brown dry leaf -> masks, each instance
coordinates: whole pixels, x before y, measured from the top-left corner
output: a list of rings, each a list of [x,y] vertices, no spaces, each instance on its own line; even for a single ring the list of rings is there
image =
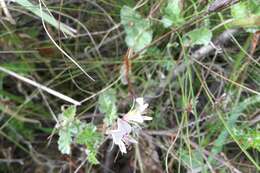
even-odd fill
[[[255,51],[257,46],[258,46],[260,35],[260,31],[258,31],[254,33],[252,40],[252,42],[250,54],[252,56],[253,55]]]
[[[130,49],[129,48],[123,58],[123,65],[122,65],[120,70],[121,78],[121,82],[125,85],[129,84],[130,80],[129,82],[129,76],[131,73],[131,62],[130,58],[132,54],[132,50]]]
[[[52,47],[40,47],[36,48],[36,49],[42,57],[52,57],[58,54],[58,52],[57,54],[58,50]]]
[[[127,69],[125,64],[123,64],[120,69],[121,79],[121,81],[123,85],[127,85],[128,83],[128,76],[127,76],[129,72],[127,72]]]

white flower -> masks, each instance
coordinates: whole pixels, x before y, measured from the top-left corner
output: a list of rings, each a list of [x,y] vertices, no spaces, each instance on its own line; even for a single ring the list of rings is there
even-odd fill
[[[144,112],[147,108],[149,105],[148,103],[145,103],[143,98],[141,97],[137,98],[135,99],[137,100],[135,100],[137,104],[137,107],[140,112]]]
[[[126,147],[123,141],[123,138],[125,134],[120,131],[116,130],[111,130],[113,131],[109,132],[111,134],[113,141],[114,144],[118,145],[120,150],[122,153],[126,153]]]
[[[123,116],[123,119],[128,122],[133,121],[133,122],[142,123],[146,120],[152,120],[152,117],[148,116],[144,116],[142,115],[146,112],[145,111],[149,105],[147,105],[149,104],[144,102],[144,99],[139,97],[135,100],[137,104],[134,109],[129,111],[126,115]]]
[[[127,134],[131,133],[132,129],[132,127],[128,124],[129,123],[119,118],[117,120],[118,129],[117,130],[121,131]]]
[[[114,144],[118,145],[120,150],[122,153],[126,153],[126,145],[129,145],[131,143],[137,143],[129,134],[131,133],[132,129],[132,127],[125,121],[119,118],[118,119],[117,121],[118,129],[114,130],[112,130],[109,132],[107,133],[111,134]]]
[[[126,153],[127,151],[126,146],[130,145],[132,143],[137,143],[137,141],[130,136],[131,131],[132,133],[132,128],[130,124],[128,123],[133,122],[138,123],[142,123],[146,120],[152,120],[152,117],[148,116],[143,116],[148,106],[149,106],[148,103],[145,103],[143,98],[139,97],[140,98],[136,98],[135,102],[136,102],[134,109],[132,109],[125,115],[124,115],[122,119],[118,118],[117,121],[117,126],[118,126],[116,130],[112,130],[107,133],[112,136],[113,142],[114,144],[118,145],[120,150],[122,153]]]
[[[124,115],[123,119],[126,121],[130,122],[131,121],[139,123],[142,123],[146,120],[152,120],[152,117],[148,116],[143,116],[142,113],[139,112],[141,111],[133,110],[129,112],[125,115]]]

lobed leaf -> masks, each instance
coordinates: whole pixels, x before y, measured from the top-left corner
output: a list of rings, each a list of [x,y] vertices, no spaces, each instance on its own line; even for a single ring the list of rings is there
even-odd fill
[[[212,33],[209,29],[204,27],[204,28],[195,29],[195,30],[188,32],[190,33],[185,34],[183,40],[184,44],[189,45],[189,44],[193,46],[194,45],[208,45],[210,42],[212,37]]]
[[[99,108],[100,112],[104,113],[105,114],[105,118],[104,120],[107,125],[111,125],[117,117],[116,99],[116,91],[113,89],[109,89],[103,93],[99,96],[98,103]]]
[[[71,147],[70,146],[72,142],[72,136],[68,129],[66,130],[67,129],[62,129],[60,130],[59,131],[58,147],[58,148],[62,154],[70,154],[71,151]]]
[[[133,9],[127,6],[123,6],[121,10],[120,17],[121,15],[121,22],[123,25],[126,32],[126,36],[125,40],[127,44],[128,47],[133,49],[135,53],[136,52],[140,51],[143,49],[148,45],[151,43],[153,33],[151,29],[151,23],[149,19],[143,19],[142,16]]]
[[[179,26],[184,23],[184,19],[181,14],[181,10],[179,4],[179,0],[168,0],[168,3],[165,9],[164,10],[164,15],[161,21],[162,21],[163,24],[165,28],[167,28],[173,26]]]
[[[75,117],[76,113],[76,106],[74,105],[72,105],[70,106],[63,111],[63,115],[66,117],[71,119]]]
[[[87,147],[88,154],[88,158],[87,158],[89,162],[93,164],[97,164],[99,163],[97,159],[96,160],[96,156],[98,148],[100,142],[101,136],[97,131],[96,133],[96,127],[92,124],[87,124],[85,128],[78,134],[77,139],[77,143],[84,145]]]

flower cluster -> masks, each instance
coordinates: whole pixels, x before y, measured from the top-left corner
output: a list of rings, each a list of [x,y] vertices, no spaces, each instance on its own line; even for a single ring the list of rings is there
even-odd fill
[[[117,119],[117,128],[116,130],[112,130],[108,132],[112,137],[114,144],[118,145],[120,150],[122,153],[126,153],[126,146],[130,145],[132,143],[137,143],[137,141],[130,136],[131,131],[132,133],[132,128],[131,123],[142,123],[146,120],[152,120],[152,117],[146,116],[142,116],[144,115],[149,103],[145,103],[143,98],[138,98],[135,100],[136,104],[135,107],[122,117],[122,119],[120,118]]]

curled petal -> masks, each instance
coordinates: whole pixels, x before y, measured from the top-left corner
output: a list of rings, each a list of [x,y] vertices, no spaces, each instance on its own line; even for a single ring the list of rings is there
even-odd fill
[[[127,153],[126,147],[123,141],[120,141],[119,145],[118,143],[119,148],[122,153]]]
[[[123,119],[126,121],[130,122],[131,121],[139,123],[142,123],[146,120],[152,120],[152,117],[147,116],[143,116],[139,111],[135,110],[129,112],[125,115],[124,115]]]
[[[128,121],[129,123],[131,121],[139,123],[143,123],[144,122],[144,118],[143,120],[142,115],[138,114],[127,114],[124,116],[124,120]]]
[[[144,103],[144,99],[141,97],[136,98],[135,100],[139,105],[143,105]]]
[[[138,105],[137,106],[138,109],[142,114],[145,110],[145,108],[146,110],[149,105],[148,103],[145,103],[143,98],[141,97],[138,98],[135,99],[137,100],[135,100]]]
[[[120,131],[116,130],[113,130],[108,133],[111,134],[113,141],[116,145],[119,145],[122,140],[122,139],[124,135],[125,134]]]
[[[124,134],[120,131],[116,130],[112,130],[111,132],[110,130],[111,137],[112,135],[113,143],[117,145],[118,145],[119,148],[122,153],[127,153],[125,143],[123,141]]]
[[[143,120],[152,120],[153,118],[149,116],[142,116],[143,118]]]
[[[129,134],[131,133],[132,129],[132,128],[128,123],[128,122],[119,118],[118,117],[117,122],[118,128],[115,130],[108,131],[107,134],[110,134],[112,136],[113,142],[114,144],[118,145],[119,148],[122,153],[126,153],[127,151],[126,149],[126,145],[129,145],[130,143],[134,143],[138,142],[134,140]]]
[[[128,144],[132,143],[137,144],[138,143],[135,139],[130,136],[125,136],[124,138],[124,142],[125,140]]]
[[[131,133],[132,128],[128,123],[128,122],[119,118],[118,118],[117,122],[118,126],[118,130],[125,134],[127,134]]]

